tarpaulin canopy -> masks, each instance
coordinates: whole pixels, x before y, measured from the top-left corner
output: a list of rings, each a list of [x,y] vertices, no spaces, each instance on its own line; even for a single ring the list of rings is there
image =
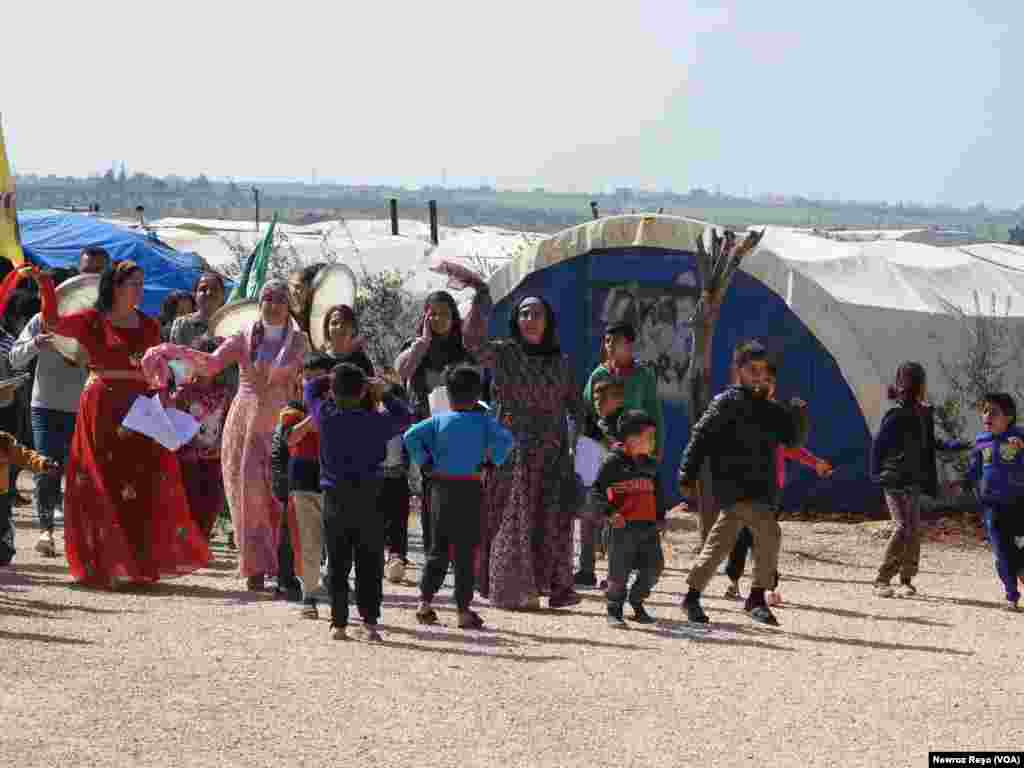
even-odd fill
[[[81,252],[85,247],[98,246],[106,249],[114,261],[129,259],[138,263],[145,272],[145,284],[142,310],[152,316],[158,315],[162,301],[172,291],[191,291],[193,284],[203,270],[203,263],[196,254],[177,251],[146,232],[129,230],[86,215],[53,211],[19,211],[18,216],[22,245],[28,259],[37,264],[52,268],[77,268]]]

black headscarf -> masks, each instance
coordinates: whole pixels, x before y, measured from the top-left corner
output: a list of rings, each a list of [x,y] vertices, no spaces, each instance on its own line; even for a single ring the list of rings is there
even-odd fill
[[[431,304],[442,303],[448,306],[451,314],[452,324],[448,334],[442,337],[436,336],[432,339],[429,349],[410,380],[411,397],[414,406],[418,412],[428,412],[427,371],[433,371],[439,373],[444,371],[448,366],[463,363],[473,363],[474,359],[465,348],[462,333],[462,320],[456,303],[453,297],[445,291],[439,291],[429,294],[424,303],[424,317]],[[412,339],[402,348],[407,349],[413,344]]]
[[[545,298],[536,296],[527,296],[520,300],[516,305],[515,309],[510,318],[510,335],[512,339],[520,344],[526,354],[531,355],[551,356],[560,354],[561,350],[556,339],[557,323],[555,314],[551,306]],[[530,344],[523,338],[519,328],[518,319],[521,309],[525,303],[533,300],[539,301],[545,310],[547,319],[543,338],[539,344]]]

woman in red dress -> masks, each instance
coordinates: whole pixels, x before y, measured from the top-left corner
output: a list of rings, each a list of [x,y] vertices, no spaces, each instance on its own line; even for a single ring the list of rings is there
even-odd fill
[[[143,295],[143,270],[132,261],[121,261],[104,271],[95,308],[59,317],[52,279],[34,269],[26,270],[39,282],[46,332],[76,339],[89,353],[90,371],[83,393],[65,476],[65,549],[72,575],[76,581],[101,588],[114,588],[122,582],[146,583],[195,571],[209,562],[209,549],[202,532],[192,519],[175,455],[147,436],[125,430],[120,425],[136,398],[150,392],[139,365],[146,350],[161,343],[159,324],[136,309]]]

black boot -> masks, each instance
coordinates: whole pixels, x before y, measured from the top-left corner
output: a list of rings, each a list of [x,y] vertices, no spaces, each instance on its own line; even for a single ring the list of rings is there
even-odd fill
[[[623,607],[621,603],[616,605],[609,604],[607,610],[607,615],[608,626],[619,629],[624,629],[628,628],[623,616]]]
[[[779,624],[776,618],[766,604],[764,595],[765,591],[763,588],[752,588],[749,596],[744,606],[744,609],[754,621],[771,626],[778,626]]]
[[[644,607],[642,603],[631,603],[634,612],[633,621],[642,624],[652,624],[656,623],[656,618],[649,614]]]
[[[703,610],[700,604],[700,593],[693,589],[691,589],[684,598],[682,606],[687,616],[687,620],[692,623],[709,623],[709,619]]]

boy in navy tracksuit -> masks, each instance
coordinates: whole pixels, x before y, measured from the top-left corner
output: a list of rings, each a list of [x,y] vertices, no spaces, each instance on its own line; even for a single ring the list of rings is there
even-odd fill
[[[1017,578],[1024,577],[1024,499],[1024,430],[1016,426],[1016,406],[1011,395],[1004,393],[989,393],[983,399],[983,425],[986,431],[977,435],[965,479],[975,490],[984,511],[984,522],[995,561],[997,574],[1004,585],[1008,609],[1016,612],[1019,608],[1020,590]]]
[[[329,559],[331,563],[332,637],[338,640],[346,640],[349,609],[348,573],[355,562],[358,609],[364,621],[358,635],[369,641],[381,641],[377,628],[382,599],[384,536],[384,521],[376,509],[380,486],[380,467],[385,458],[387,443],[406,428],[411,420],[411,411],[400,401],[386,394],[387,383],[376,379],[368,381],[362,369],[349,362],[335,366],[331,375],[306,382],[304,386],[304,399],[308,412],[313,416],[320,434],[320,487],[324,494],[324,523]],[[387,413],[366,407],[368,393],[372,402],[382,398]]]
[[[628,596],[637,623],[652,624],[655,620],[642,605],[659,579],[664,567],[664,561],[659,534],[664,525],[666,511],[657,476],[658,465],[655,459],[657,422],[643,411],[630,410],[619,419],[618,436],[622,442],[614,447],[602,464],[590,493],[592,513],[610,519],[608,559],[607,608],[609,626],[626,629],[623,613],[629,576],[635,570],[637,575]]]
[[[415,615],[422,624],[434,624],[439,619],[431,604],[434,596],[443,584],[449,565],[450,558],[454,558],[455,590],[459,629],[479,629],[484,625],[480,616],[470,608],[474,591],[474,550],[480,544],[481,497],[480,466],[488,461],[496,465],[504,464],[514,444],[514,435],[482,409],[476,408],[482,389],[480,373],[468,366],[460,366],[447,373],[446,380],[452,411],[435,415],[413,426],[403,436],[411,461],[431,471],[431,543],[420,584],[421,602]]]

